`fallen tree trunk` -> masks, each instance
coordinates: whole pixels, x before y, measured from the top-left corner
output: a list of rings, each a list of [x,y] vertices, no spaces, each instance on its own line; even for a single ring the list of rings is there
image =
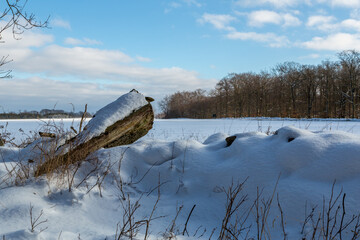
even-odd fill
[[[92,128],[97,127],[95,118],[102,118],[104,119],[99,121],[109,121],[102,115],[98,117],[98,113],[102,114],[100,110],[84,129],[85,130],[75,137],[69,140],[63,145],[59,147],[56,155],[43,163],[38,167],[35,173],[35,176],[39,176],[48,173],[52,172],[60,167],[66,167],[72,164],[81,162],[92,153],[101,148],[106,148],[129,144],[133,143],[148,132],[152,128],[154,117],[153,109],[150,103],[146,102],[146,105],[134,110],[130,115],[114,122],[99,133],[98,129],[95,131],[88,131],[87,127]]]

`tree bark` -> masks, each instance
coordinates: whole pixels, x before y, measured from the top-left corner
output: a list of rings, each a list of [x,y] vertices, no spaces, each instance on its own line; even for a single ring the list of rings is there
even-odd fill
[[[94,137],[80,145],[76,146],[77,137],[70,139],[66,144],[69,148],[68,152],[59,156],[55,156],[42,164],[38,168],[35,173],[35,176],[39,176],[46,173],[50,173],[62,166],[68,166],[71,164],[78,163],[84,160],[92,153],[101,148],[108,148],[123,145],[131,144],[147,133],[152,128],[154,117],[153,109],[150,103],[149,103],[123,119],[106,128],[106,130],[100,136]]]

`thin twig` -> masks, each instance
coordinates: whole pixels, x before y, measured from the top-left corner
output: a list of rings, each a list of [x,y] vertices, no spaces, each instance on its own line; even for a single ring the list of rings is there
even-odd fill
[[[182,233],[183,237],[185,235],[185,231],[189,237],[189,235],[187,231],[187,225],[190,218],[194,209],[195,209],[196,205],[197,204],[194,204],[188,216],[185,224],[184,229]]]

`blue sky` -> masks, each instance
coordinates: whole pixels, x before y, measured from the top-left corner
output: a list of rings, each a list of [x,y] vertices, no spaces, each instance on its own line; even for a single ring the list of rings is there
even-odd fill
[[[0,79],[0,105],[3,111],[38,110],[45,108],[59,108],[70,110],[74,107],[77,112],[87,103],[90,111],[94,112],[101,107],[134,88],[158,100],[167,95],[179,90],[211,89],[223,77],[232,72],[241,72],[269,70],[277,64],[287,61],[294,61],[305,64],[316,64],[327,59],[336,60],[336,54],[342,50],[351,49],[360,50],[360,0],[209,0],[175,0],[171,1],[151,0],[107,0],[103,1],[85,0],[29,0],[26,10],[35,13],[39,19],[45,19],[50,14],[50,28],[25,32],[19,41],[14,40],[9,32],[3,32],[0,56],[8,56],[15,61],[3,67],[13,70],[13,79]]]

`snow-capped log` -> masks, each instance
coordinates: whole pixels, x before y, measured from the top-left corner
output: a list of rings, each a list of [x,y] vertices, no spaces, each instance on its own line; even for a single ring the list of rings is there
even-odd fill
[[[150,103],[152,99],[144,96],[135,90],[132,91],[122,96],[115,101],[100,109],[79,134],[58,148],[54,157],[43,163],[37,170],[35,174],[37,176],[53,171],[61,166],[77,163],[86,159],[89,154],[101,148],[106,148],[130,144],[134,142],[146,134],[152,128],[154,117],[153,109]]]

